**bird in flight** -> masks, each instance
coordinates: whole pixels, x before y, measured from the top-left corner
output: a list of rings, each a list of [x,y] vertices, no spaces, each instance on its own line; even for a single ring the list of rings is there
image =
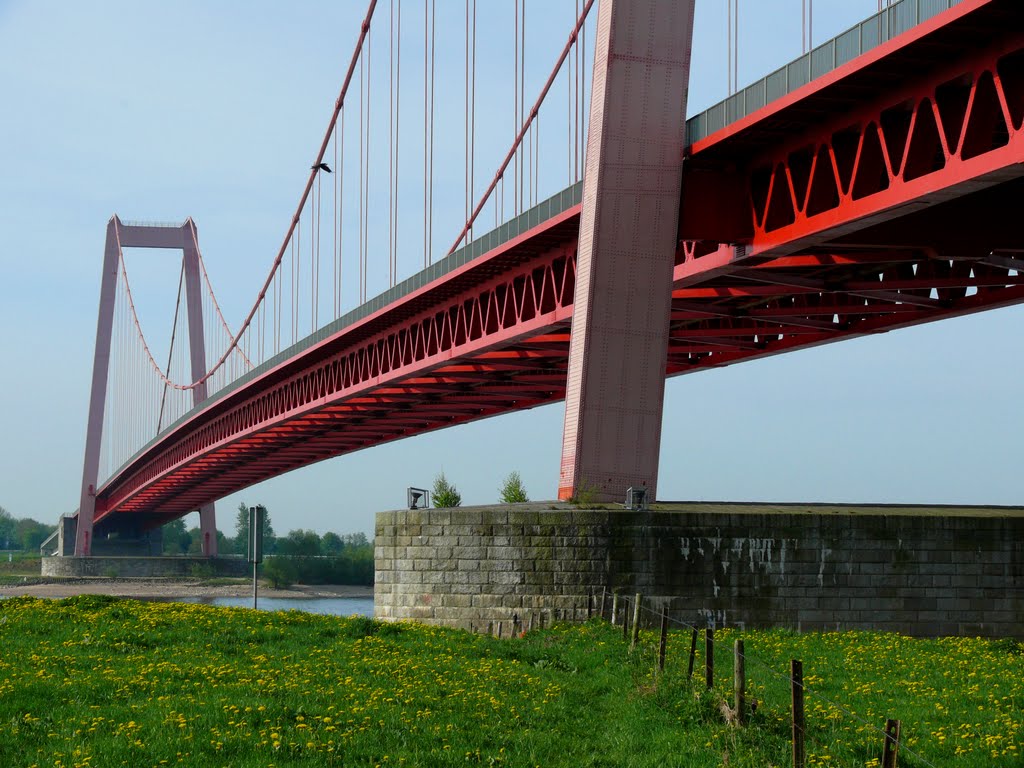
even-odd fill
[[[312,168],[310,169],[326,171],[328,173],[332,173],[332,170],[326,162],[320,162],[320,163],[310,167]]]

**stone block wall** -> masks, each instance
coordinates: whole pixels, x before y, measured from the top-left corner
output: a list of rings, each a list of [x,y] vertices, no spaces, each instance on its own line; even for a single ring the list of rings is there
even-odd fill
[[[892,507],[726,504],[665,505],[643,513],[617,509],[582,509],[554,504],[387,512],[377,515],[375,613],[379,618],[417,620],[484,631],[498,621],[525,623],[542,612],[549,618],[583,620],[602,592],[642,593],[647,604],[685,621],[745,626],[784,626],[807,630],[869,628],[923,635],[1024,636],[1024,510],[1013,508]]]
[[[251,565],[242,558],[170,557],[137,557],[105,556],[78,557],[57,556],[42,558],[41,576],[70,578],[83,577],[124,577],[128,578],[157,577],[187,578],[192,576],[194,569],[212,569],[214,574],[221,576],[239,576],[252,575]]]

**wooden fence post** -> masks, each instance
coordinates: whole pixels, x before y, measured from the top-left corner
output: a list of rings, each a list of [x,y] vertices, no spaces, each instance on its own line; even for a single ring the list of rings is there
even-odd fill
[[[497,624],[497,635],[498,639],[502,639],[503,629],[503,623],[504,622],[500,621]]]
[[[793,768],[805,768],[805,758],[804,741],[805,727],[803,690],[802,661],[793,659],[791,663],[791,691],[792,713],[792,746]]]
[[[605,609],[607,590],[602,589],[599,606],[599,616],[603,621],[605,614]]]
[[[594,596],[592,591],[588,591],[587,600],[586,617],[589,621],[592,617],[592,609]]]
[[[635,600],[633,608],[632,627],[630,650],[634,649],[638,641],[641,615],[641,609],[642,597],[641,593],[635,593]]]
[[[897,768],[897,756],[899,744],[901,727],[901,720],[887,719],[885,729],[885,740],[881,768]]]
[[[612,594],[611,615],[610,622],[613,626],[616,625],[618,616],[618,608],[619,596],[617,591]]]
[[[628,637],[629,625],[629,614],[627,608],[624,602],[622,613],[622,638],[623,642],[627,641]]]
[[[668,622],[667,611],[663,608],[661,617],[659,650],[658,663],[658,667],[659,671],[663,671],[665,666],[665,662],[667,639],[667,634]]]
[[[738,725],[744,725],[746,721],[745,710],[745,694],[746,688],[744,642],[743,640],[737,639],[734,643],[734,703],[736,714],[736,720]]]
[[[705,664],[705,675],[706,687],[709,691],[713,688],[714,676],[714,627],[708,626],[705,632],[705,653],[706,657]]]
[[[692,630],[690,652],[689,656],[688,673],[687,672],[688,679],[692,679],[693,672],[695,664],[695,657],[698,638],[698,630],[695,626]]]

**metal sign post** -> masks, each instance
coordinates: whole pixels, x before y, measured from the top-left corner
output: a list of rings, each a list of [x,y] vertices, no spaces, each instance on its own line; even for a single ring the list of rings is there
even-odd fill
[[[258,595],[257,568],[262,559],[263,531],[266,510],[263,506],[249,507],[249,520],[247,550],[247,560],[253,564],[253,608],[257,609]]]

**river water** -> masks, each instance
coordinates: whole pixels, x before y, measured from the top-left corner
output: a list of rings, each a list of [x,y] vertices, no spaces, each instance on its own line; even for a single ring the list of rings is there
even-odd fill
[[[296,610],[318,614],[345,616],[359,615],[373,617],[373,597],[305,598],[260,598],[257,602],[259,610],[276,611]],[[227,607],[241,607],[252,608],[252,597],[197,597],[195,598],[175,598],[173,602],[195,603]]]
[[[349,616],[355,615],[373,617],[373,597],[303,598],[259,598],[258,600],[258,609],[268,611],[283,611],[294,610],[324,615]],[[226,607],[237,607],[252,608],[252,597],[139,597],[133,598],[146,602],[172,602],[193,603]],[[7,599],[8,595],[0,595],[0,600]]]

